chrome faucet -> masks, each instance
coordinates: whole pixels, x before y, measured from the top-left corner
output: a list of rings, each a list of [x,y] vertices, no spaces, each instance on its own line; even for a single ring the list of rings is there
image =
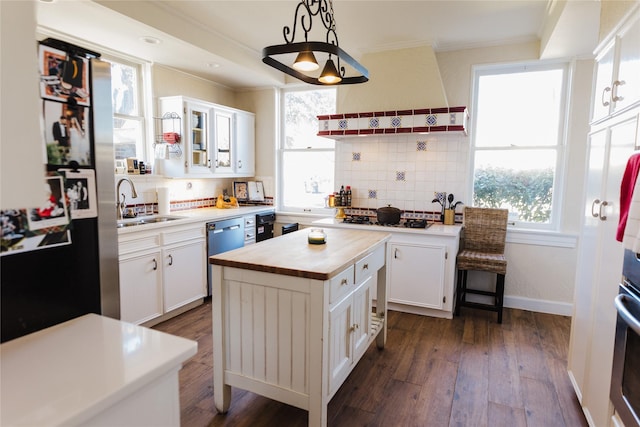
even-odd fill
[[[117,213],[118,219],[123,219],[123,215],[127,205],[126,205],[125,201],[126,197],[123,192],[121,201],[118,195],[118,200],[116,204],[117,209]],[[120,194],[120,187],[123,181],[128,182],[131,188],[131,194],[132,198],[137,198],[137,193],[135,187],[133,183],[130,179],[126,178],[122,178],[117,182],[116,195]]]

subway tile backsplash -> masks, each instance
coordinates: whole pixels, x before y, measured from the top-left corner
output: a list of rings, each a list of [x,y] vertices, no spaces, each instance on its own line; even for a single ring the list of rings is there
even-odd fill
[[[462,134],[406,134],[400,135],[369,136],[336,140],[336,186],[351,185],[353,193],[352,207],[374,209],[388,204],[403,210],[418,211],[440,211],[440,205],[432,202],[435,192],[454,193],[456,201],[461,200],[466,203],[469,147],[469,137]]]

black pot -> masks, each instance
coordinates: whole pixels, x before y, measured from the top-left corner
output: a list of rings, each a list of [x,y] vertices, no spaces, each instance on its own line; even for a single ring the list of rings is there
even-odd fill
[[[377,217],[377,222],[381,224],[399,224],[402,211],[399,209],[388,205],[388,206],[376,209]]]

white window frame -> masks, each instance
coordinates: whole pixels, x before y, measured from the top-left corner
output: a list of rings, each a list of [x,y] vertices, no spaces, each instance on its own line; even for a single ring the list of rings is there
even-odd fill
[[[300,148],[288,149],[284,148],[285,134],[285,94],[292,92],[321,90],[323,88],[304,86],[295,87],[280,89],[278,93],[278,100],[280,115],[276,141],[276,149],[277,157],[276,161],[277,185],[276,195],[277,205],[276,207],[278,212],[296,214],[303,214],[326,217],[328,212],[323,208],[305,207],[303,208],[284,205],[284,156],[285,152],[326,152],[333,153],[335,158],[336,148],[335,143],[333,148]],[[338,90],[334,87],[324,89],[328,90]],[[335,180],[335,169],[334,171],[334,182]]]
[[[476,147],[476,134],[478,115],[473,113],[478,107],[479,77],[486,75],[507,74],[526,71],[541,71],[555,69],[563,69],[562,93],[557,144],[552,146],[538,146],[543,149],[555,149],[557,153],[556,160],[550,222],[545,224],[509,220],[509,228],[513,229],[551,231],[559,231],[561,227],[562,209],[564,196],[563,191],[567,168],[566,148],[568,133],[568,125],[571,72],[570,64],[565,61],[537,61],[535,62],[522,62],[505,64],[477,65],[472,67],[472,99],[469,166],[468,191],[470,204],[473,203],[475,167],[475,155],[477,151],[493,150],[508,150],[529,149],[533,147]]]
[[[150,63],[144,62],[110,52],[106,54],[102,54],[101,59],[109,63],[113,62],[124,65],[135,67],[138,72],[137,92],[136,95],[138,102],[139,110],[137,115],[126,115],[113,112],[113,118],[118,118],[139,121],[141,128],[141,134],[144,141],[141,141],[142,153],[136,153],[136,158],[148,161],[153,160],[154,124],[151,114],[152,96],[151,76]]]

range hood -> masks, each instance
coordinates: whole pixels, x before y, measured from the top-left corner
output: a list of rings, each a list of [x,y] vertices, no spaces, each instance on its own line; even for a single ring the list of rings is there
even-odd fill
[[[448,101],[436,56],[432,47],[428,45],[364,54],[360,62],[370,70],[370,80],[365,84],[339,87],[337,95],[337,114],[318,116],[319,124],[318,135],[333,138],[370,135],[408,133],[459,132],[466,134],[468,118],[467,108],[463,106],[449,107]]]
[[[319,127],[318,136],[337,138],[341,137],[389,134],[445,132],[461,132],[467,135],[467,124],[469,116],[466,106],[448,107],[427,109],[401,110],[325,115],[317,116]]]

